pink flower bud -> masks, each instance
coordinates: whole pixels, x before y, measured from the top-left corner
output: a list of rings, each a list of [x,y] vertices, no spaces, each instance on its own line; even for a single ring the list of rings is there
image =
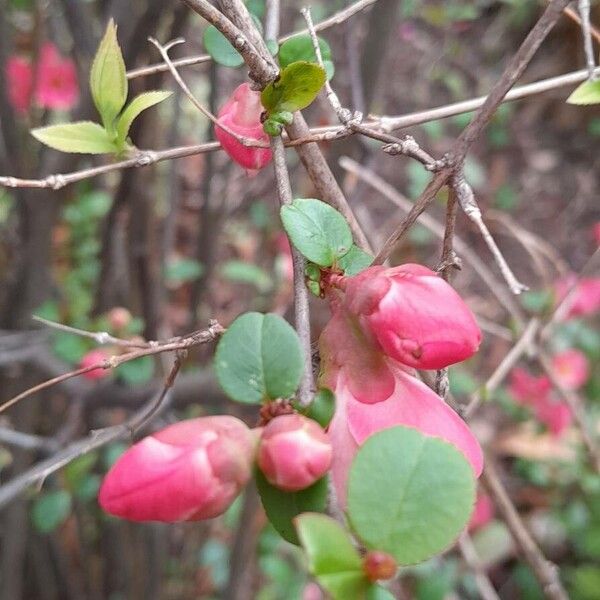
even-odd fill
[[[549,395],[538,400],[535,405],[534,410],[536,418],[547,427],[550,433],[556,437],[560,437],[572,423],[572,414],[571,410],[567,404],[563,402],[554,399]]]
[[[468,531],[475,531],[483,527],[493,519],[495,511],[495,508],[493,503],[488,495],[483,493],[478,493],[474,509],[468,525]]]
[[[274,486],[286,491],[297,491],[307,488],[323,477],[330,467],[332,459],[332,447],[327,435],[316,422],[298,414],[290,414],[277,417],[268,423],[262,432],[257,459],[258,465],[268,481]]]
[[[255,444],[255,435],[243,422],[233,416],[213,416],[182,421],[149,436],[134,445],[121,456],[106,476],[99,492],[99,503],[106,512],[134,521],[161,521],[165,522],[192,521],[213,518],[225,512],[250,478]]]
[[[567,389],[572,390],[576,390],[585,384],[589,376],[589,366],[588,361],[584,353],[576,349],[568,349],[554,356],[552,360],[552,366],[559,381]]]
[[[366,403],[357,399],[352,393],[344,369],[339,373],[335,387],[336,401],[336,411],[328,431],[334,450],[332,468],[332,478],[340,506],[345,507],[346,500],[348,471],[357,450],[371,435],[391,427],[400,426],[412,427],[429,436],[438,437],[455,446],[470,463],[476,477],[481,474],[483,466],[483,453],[477,440],[465,422],[438,396],[431,389],[389,360],[389,369],[394,377],[395,387],[391,396],[385,400],[375,403]]]
[[[129,310],[123,307],[114,307],[108,312],[107,317],[109,323],[111,328],[116,331],[122,331],[130,324],[132,320],[132,316]]]
[[[387,580],[393,578],[397,572],[398,566],[393,556],[382,551],[368,551],[363,560],[363,570],[368,579],[373,582],[380,580]]]
[[[575,284],[575,290],[566,302],[570,305],[567,314],[567,318],[592,315],[600,310],[600,278],[584,278],[577,281],[577,277],[572,274],[561,279],[555,283],[555,293],[557,302],[562,300],[570,291]]]
[[[549,378],[545,376],[536,377],[532,375],[524,369],[517,367],[512,370],[510,377],[509,390],[514,399],[520,404],[524,406],[534,406],[538,400],[548,395],[552,388]]]
[[[469,358],[477,351],[481,340],[481,333],[472,313],[454,289],[434,272],[420,265],[407,264],[392,268],[371,267],[354,277],[344,278],[342,285],[346,293],[345,303],[349,312],[357,316],[362,326],[370,331],[386,354],[405,365],[420,369],[439,369]]]
[[[79,364],[80,369],[81,368],[89,367],[101,363],[109,358],[110,354],[104,350],[100,349],[96,349],[88,352],[84,355]],[[110,375],[110,369],[97,368],[89,371],[82,375],[85,379],[94,380],[101,379]]]
[[[37,73],[36,92],[36,101],[42,107],[59,110],[69,110],[75,105],[79,97],[79,90],[75,65],[71,59],[61,57],[55,45],[49,42],[42,45]]]
[[[33,71],[31,63],[24,58],[17,56],[10,56],[6,63],[6,74],[8,97],[11,105],[17,114],[22,115],[26,114],[30,107],[33,90]]]
[[[228,128],[236,134],[254,140],[269,143],[269,136],[264,132],[260,117],[264,110],[260,100],[260,93],[251,89],[248,83],[244,83],[237,87],[230,98],[221,109],[218,115],[218,123]],[[267,148],[245,146],[233,136],[222,128],[215,126],[215,134],[222,147],[233,160],[250,172],[261,169],[269,163],[272,157],[271,149]]]

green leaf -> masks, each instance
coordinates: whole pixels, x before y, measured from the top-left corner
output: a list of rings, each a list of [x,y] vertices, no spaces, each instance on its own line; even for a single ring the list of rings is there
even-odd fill
[[[218,381],[228,396],[239,402],[254,404],[266,399],[288,398],[294,393],[299,383],[304,363],[297,334],[293,328],[280,316],[273,314],[263,314],[251,312],[240,316],[231,324],[219,342],[215,355],[215,365]]]
[[[321,513],[325,511],[328,491],[327,477],[324,477],[308,488],[297,492],[286,492],[271,485],[260,470],[256,469],[255,474],[256,482],[263,506],[269,520],[274,527],[285,540],[293,544],[300,545],[292,520],[300,514],[307,512]]]
[[[302,110],[312,103],[318,94],[326,79],[325,71],[318,65],[304,61],[299,61],[291,64],[282,70],[279,79],[267,85],[261,93],[261,102],[269,113],[285,111],[293,112],[297,110]]]
[[[291,205],[283,206],[280,213],[284,227],[295,247],[310,261],[324,267],[328,267],[349,252],[352,245],[352,235],[349,227],[343,216],[328,204],[316,199],[295,199]]]
[[[243,58],[222,33],[215,27],[211,25],[204,30],[203,40],[206,51],[217,63],[227,67],[238,67],[245,63]]]
[[[123,108],[127,98],[128,86],[124,61],[117,39],[117,27],[111,18],[93,61],[90,74],[90,89],[94,103],[101,117],[105,128],[112,133],[115,120]]]
[[[365,600],[395,600],[394,596],[386,589],[378,585],[372,584],[367,590]]]
[[[71,496],[66,490],[58,490],[44,493],[38,496],[35,500],[32,509],[31,517],[34,527],[41,533],[50,533],[65,521],[69,515],[71,510]]]
[[[279,61],[282,69],[297,61],[305,61],[319,64],[317,58],[313,45],[312,40],[309,34],[299,34],[285,41],[279,48]],[[328,43],[323,39],[319,37],[318,41],[328,81],[334,76],[335,68],[332,59],[331,49]]]
[[[588,105],[600,103],[600,79],[595,80],[589,80],[584,82],[576,88],[568,98],[566,102],[571,104],[580,105]]]
[[[345,275],[351,276],[359,273],[371,265],[374,259],[371,255],[365,252],[357,246],[353,244],[348,252],[338,260],[338,266],[343,270]]]
[[[134,120],[143,111],[163,101],[171,96],[173,92],[167,91],[150,91],[141,94],[134,98],[120,116],[117,123],[117,139],[121,145],[126,141],[130,128]]]
[[[472,469],[462,453],[452,445],[438,438],[425,436],[416,429],[403,427],[393,427],[371,436],[358,451],[350,471],[348,491],[348,515],[352,529],[368,548],[382,550],[394,556],[400,564],[413,564],[424,560],[442,551],[452,544],[467,523],[473,508],[475,496],[475,482]]]
[[[59,358],[70,364],[75,364],[79,362],[88,350],[88,345],[84,339],[80,336],[65,332],[56,332],[53,337],[52,344],[52,350]]]
[[[155,365],[152,356],[144,356],[124,363],[116,369],[116,373],[122,381],[130,385],[140,385],[146,383],[151,380],[154,374]]]
[[[304,513],[294,520],[300,541],[307,554],[310,572],[316,577],[320,585],[328,591],[335,600],[364,600],[366,592],[370,585],[362,569],[362,561],[348,534],[338,522],[326,515],[311,513]]]
[[[180,258],[168,263],[166,266],[164,275],[167,282],[171,284],[177,284],[177,285],[198,279],[204,273],[204,268],[202,264],[196,260],[188,258]]]
[[[322,388],[317,391],[311,403],[305,411],[306,416],[318,422],[323,428],[327,428],[335,412],[335,396],[328,388]]]
[[[263,269],[256,265],[237,260],[231,260],[224,264],[220,273],[228,280],[240,283],[252,284],[261,292],[265,292],[272,288],[272,281],[270,275]]]
[[[103,127],[96,123],[89,121],[81,121],[77,122],[55,125],[34,129],[30,132],[39,141],[50,147],[63,152],[72,153],[103,154],[116,152],[117,148]]]

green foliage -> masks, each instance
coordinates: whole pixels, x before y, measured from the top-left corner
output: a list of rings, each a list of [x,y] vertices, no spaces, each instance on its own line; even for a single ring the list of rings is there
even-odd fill
[[[218,381],[227,395],[238,402],[254,404],[273,399],[290,397],[295,391],[299,383],[304,363],[296,331],[279,315],[250,312],[240,316],[231,324],[219,342],[215,355],[215,368]]]
[[[37,496],[32,506],[31,517],[34,527],[41,533],[51,533],[65,521],[69,515],[71,510],[71,496],[66,490],[57,490],[55,491],[45,492]]]
[[[128,150],[128,133],[135,118],[146,109],[161,102],[170,96],[172,92],[162,91],[152,91],[144,93],[135,98],[124,111],[128,93],[128,85],[123,57],[117,38],[117,27],[111,18],[92,63],[89,82],[92,98],[102,121],[102,125],[89,121],[53,125],[31,130],[32,135],[39,141],[52,148],[68,153],[103,154],[121,154]]]
[[[309,34],[299,34],[285,41],[279,48],[279,61],[282,69],[297,61],[302,61],[318,63],[317,57],[313,45],[312,40]],[[333,77],[335,70],[330,46],[324,39],[318,38],[320,50],[328,81]]]
[[[188,258],[179,258],[168,263],[165,268],[165,278],[168,283],[176,285],[180,285],[197,279],[204,273],[204,266],[196,260]]]
[[[588,80],[578,86],[567,99],[567,103],[578,105],[588,105],[600,103],[600,80]]]
[[[304,109],[313,102],[325,82],[326,76],[325,71],[318,65],[305,61],[299,61],[290,64],[282,70],[279,79],[267,85],[261,93],[261,102],[269,114],[285,112],[292,112]]]
[[[222,277],[234,282],[250,284],[256,287],[257,290],[262,293],[269,291],[272,287],[272,281],[270,275],[263,269],[256,265],[238,260],[231,260],[224,264],[221,270]]]
[[[348,534],[338,522],[326,515],[311,513],[305,513],[294,519],[299,538],[308,558],[310,572],[314,575],[321,586],[332,596],[333,600],[393,600],[393,596],[386,590],[370,582],[363,571],[361,557],[352,542]]]
[[[364,251],[354,244],[352,244],[349,251],[342,257],[338,260],[338,266],[343,270],[345,275],[349,276],[356,275],[371,265],[374,259],[374,257]]]
[[[105,34],[94,58],[90,74],[90,88],[93,100],[107,132],[113,133],[114,121],[124,107],[127,98],[128,88],[125,65],[120,47],[117,38],[117,28],[112,18],[108,24]]]
[[[300,514],[306,512],[320,513],[325,511],[328,490],[327,477],[321,479],[307,489],[295,492],[286,492],[271,485],[260,470],[256,468],[255,477],[257,486],[264,509],[270,522],[282,537],[291,544],[300,545],[292,520]]]
[[[412,564],[425,560],[448,547],[468,522],[475,500],[475,482],[472,469],[463,455],[452,445],[440,439],[426,436],[414,428],[394,427],[372,435],[358,451],[350,471],[348,490],[348,515],[352,529],[368,548],[382,550],[394,556],[400,564]]]
[[[324,202],[314,199],[295,199],[292,205],[281,207],[281,218],[285,229],[295,247],[310,261],[324,267],[330,266],[347,254],[352,246],[352,236],[349,226],[341,214]]]
[[[215,27],[211,25],[205,29],[203,37],[204,46],[208,54],[212,57],[214,61],[223,66],[235,68],[241,66],[244,62],[243,58],[222,33]]]
[[[140,385],[151,380],[154,374],[155,364],[152,356],[144,356],[124,363],[118,367],[115,371],[119,379],[130,385]]]
[[[316,393],[310,405],[304,410],[304,414],[317,422],[324,428],[328,426],[335,412],[335,396],[329,389],[321,388]]]

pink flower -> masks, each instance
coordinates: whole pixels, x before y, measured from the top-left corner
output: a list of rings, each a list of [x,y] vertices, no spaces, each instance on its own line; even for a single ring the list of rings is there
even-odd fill
[[[512,370],[510,377],[509,390],[511,394],[519,404],[527,406],[535,405],[538,400],[548,395],[552,389],[552,385],[548,377],[544,376],[536,377],[532,375],[524,369],[516,367]]]
[[[42,46],[37,74],[36,91],[36,101],[40,106],[51,109],[68,110],[72,108],[78,100],[79,92],[76,69],[72,59],[62,58],[54,44],[47,42]]]
[[[269,143],[269,137],[264,131],[260,118],[264,109],[261,104],[259,92],[251,90],[249,84],[245,83],[237,87],[230,98],[221,109],[218,115],[218,123],[228,128],[240,136],[254,140]],[[245,146],[232,135],[220,127],[216,126],[215,131],[216,136],[223,148],[233,160],[250,172],[261,169],[269,163],[272,157],[271,149],[267,148]]]
[[[597,246],[600,246],[600,221],[597,221],[592,227],[592,236],[594,241]]]
[[[475,531],[481,528],[487,524],[494,518],[495,508],[493,503],[488,495],[483,493],[478,493],[473,513],[468,525],[468,531]]]
[[[438,437],[450,443],[460,450],[472,466],[475,476],[480,476],[483,466],[483,455],[480,445],[464,421],[437,395],[426,385],[409,374],[399,366],[389,360],[388,365],[394,378],[395,386],[391,395],[385,400],[370,404],[359,401],[350,390],[344,368],[338,375],[335,387],[336,403],[336,411],[329,428],[329,434],[334,450],[332,468],[332,477],[340,505],[345,506],[348,471],[356,452],[369,436],[391,427],[398,426],[412,427],[429,436]]]
[[[572,421],[572,413],[568,405],[563,402],[555,401],[552,397],[548,396],[538,401],[534,408],[535,415],[538,421],[544,424],[555,437],[560,437],[565,430],[569,427]]]
[[[277,417],[268,423],[262,432],[257,458],[258,465],[268,481],[274,486],[286,491],[297,491],[307,488],[323,477],[329,469],[332,461],[332,447],[327,435],[316,422],[298,414],[289,414]]]
[[[585,384],[589,376],[589,366],[588,361],[584,353],[576,349],[568,349],[554,356],[552,360],[552,365],[556,376],[565,388],[571,390],[576,390]]]
[[[30,62],[22,57],[16,56],[12,56],[7,60],[6,67],[6,78],[8,86],[8,96],[10,103],[13,108],[19,115],[23,115],[27,113],[30,107],[33,90],[33,70]]]
[[[406,365],[420,369],[439,369],[469,358],[477,351],[481,340],[481,333],[470,310],[452,287],[428,268],[414,264],[406,264],[393,268],[371,267],[356,276],[342,279],[340,285],[345,292],[345,304],[349,312],[358,317],[361,327],[374,336],[385,354]]]
[[[555,287],[555,293],[557,297],[557,302],[562,300],[569,292],[572,286],[576,284],[576,289],[568,301],[570,306],[566,318],[590,315],[600,311],[600,278],[586,278],[580,279],[578,283],[575,275],[569,275],[556,282]]]
[[[241,420],[231,416],[213,416],[183,421],[170,426],[141,440],[122,455],[105,477],[99,493],[99,503],[106,512],[134,521],[154,521],[173,522],[209,519],[224,513],[250,478],[256,437]]]
[[[85,368],[101,363],[110,357],[109,353],[101,349],[96,349],[88,352],[84,355],[79,364],[79,368]],[[87,379],[92,380],[102,379],[110,375],[110,369],[97,368],[84,373],[82,376]]]

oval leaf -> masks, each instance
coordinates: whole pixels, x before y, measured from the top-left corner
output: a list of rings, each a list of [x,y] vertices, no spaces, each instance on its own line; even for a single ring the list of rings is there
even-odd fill
[[[229,327],[219,342],[215,355],[215,365],[218,381],[227,395],[239,402],[255,404],[264,400],[290,397],[295,391],[299,383],[304,363],[301,352],[299,339],[295,331],[284,319],[277,315],[252,312],[238,317]]]
[[[567,100],[567,103],[578,105],[588,105],[600,103],[600,79],[596,80],[589,80],[584,82],[574,90]]]
[[[161,102],[171,96],[173,92],[167,91],[150,91],[141,94],[134,98],[124,111],[119,118],[117,125],[117,139],[121,145],[125,142],[132,124],[139,114],[145,110]]]
[[[105,129],[98,124],[90,121],[80,121],[80,122],[61,124],[34,129],[30,132],[36,139],[50,147],[68,153],[79,153],[98,154],[113,153],[117,151],[116,145],[110,139]]]
[[[309,34],[299,34],[285,41],[281,46],[279,50],[279,61],[282,68],[284,68],[296,61],[305,61],[319,64],[313,45],[312,40]],[[334,65],[332,61],[332,55],[330,46],[325,40],[319,37],[318,41],[328,81],[334,76]]]
[[[66,490],[58,490],[44,493],[38,496],[35,500],[32,509],[31,517],[34,525],[37,530],[42,533],[50,533],[65,521],[69,515],[71,510],[71,496]]]
[[[238,67],[245,63],[243,58],[219,30],[215,27],[211,25],[205,29],[203,39],[205,48],[207,52],[217,63],[227,67]]]
[[[326,515],[311,513],[304,513],[294,520],[300,541],[307,555],[309,564],[309,570],[316,578],[321,586],[327,590],[335,600],[363,600],[370,585],[362,569],[362,561],[348,534],[338,522]]]
[[[328,267],[349,252],[352,245],[352,235],[349,227],[343,216],[328,204],[316,199],[296,199],[292,204],[281,208],[281,218],[285,229],[295,247],[310,261],[324,267]]]
[[[308,488],[297,492],[286,492],[271,485],[259,469],[256,469],[255,475],[257,487],[267,516],[272,525],[286,541],[296,545],[300,543],[292,520],[301,513],[310,512],[321,513],[325,511],[328,491],[327,476],[321,479]]]
[[[299,61],[291,64],[282,70],[279,79],[267,85],[261,93],[261,102],[270,114],[285,111],[293,112],[305,108],[313,102],[326,80],[326,73],[319,65],[305,61]]]
[[[471,467],[462,454],[452,445],[440,439],[426,436],[414,428],[394,427],[378,433],[369,438],[357,453],[350,471],[348,493],[348,515],[352,529],[368,548],[382,550],[394,556],[400,564],[413,564],[427,559],[450,546],[468,522],[475,501],[475,481]]]
[[[127,98],[128,86],[124,61],[117,39],[117,27],[111,18],[93,61],[90,74],[90,87],[95,106],[100,114],[104,125],[111,132],[115,121],[124,106]]]
[[[374,259],[371,255],[365,252],[357,246],[353,244],[347,254],[340,258],[338,265],[343,270],[345,275],[352,276],[357,274],[371,265]]]

